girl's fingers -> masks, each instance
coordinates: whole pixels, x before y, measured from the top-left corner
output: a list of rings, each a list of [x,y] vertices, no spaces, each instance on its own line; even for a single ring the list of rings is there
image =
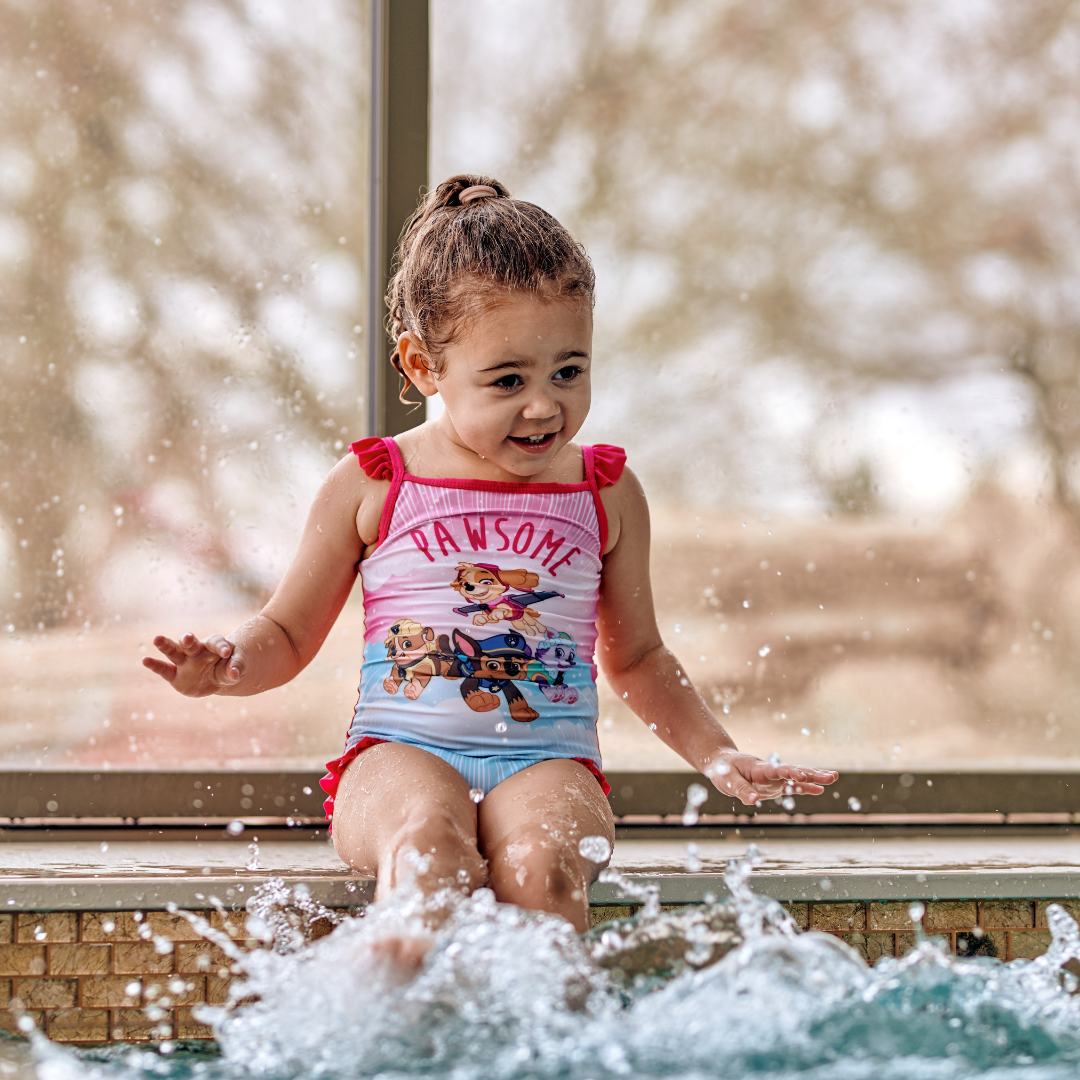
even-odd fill
[[[182,662],[186,656],[185,652],[179,644],[164,636],[158,635],[153,640],[154,646],[164,655],[175,663]]]
[[[142,659],[143,665],[147,668],[160,676],[170,682],[174,682],[177,674],[177,669],[174,664],[165,662],[149,656]]]
[[[239,657],[234,656],[223,668],[223,675],[224,681],[231,684],[237,682],[242,678],[244,671],[244,666]]]
[[[207,638],[204,643],[206,648],[224,658],[228,657],[232,654],[233,646],[226,638],[219,634],[215,634]]]
[[[193,633],[189,632],[180,637],[180,646],[188,657],[194,656],[203,649],[203,645]]]
[[[739,800],[746,805],[754,805],[759,801],[760,795],[750,782],[735,768],[731,768],[726,774],[715,773],[710,775],[717,790]]]

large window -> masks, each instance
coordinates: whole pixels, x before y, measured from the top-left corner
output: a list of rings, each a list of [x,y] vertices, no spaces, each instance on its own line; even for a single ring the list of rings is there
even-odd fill
[[[291,688],[257,699],[184,700],[138,666],[155,633],[226,632],[262,604],[290,558],[312,493],[345,444],[364,434],[363,297],[368,130],[367,5],[357,0],[321,0],[316,4],[184,0],[105,5],[38,0],[0,6],[0,50],[5,104],[0,129],[0,337],[4,362],[0,398],[0,665],[4,695],[0,750],[7,765],[93,767],[311,763],[339,741],[348,719],[361,649],[358,608],[351,605],[317,663]]]
[[[1075,4],[778,0],[505,3],[492,0],[434,0],[432,176],[486,169],[566,221],[586,241],[598,268],[596,402],[585,436],[625,444],[651,496],[655,526],[654,588],[665,638],[747,748],[848,768],[1046,767],[1080,755],[1080,603],[1080,275],[1076,255],[1080,223],[1080,11]],[[608,694],[601,707],[606,766],[651,768],[679,764]]]
[[[560,216],[587,242],[598,271],[596,402],[584,438],[625,444],[654,507],[654,587],[664,636],[748,749],[848,768],[1042,768],[1080,757],[1080,348],[1080,155],[1080,15],[1074,3],[755,0],[432,0],[431,176],[487,170]],[[339,749],[355,697],[363,629],[358,589],[315,664],[289,687],[251,699],[182,700],[138,666],[155,632],[227,631],[260,606],[288,562],[315,486],[350,439],[364,435],[367,276],[368,3],[164,0],[106,6],[39,0],[0,7],[5,106],[0,132],[0,666],[5,692],[0,748],[7,764],[33,766],[314,766]],[[606,767],[655,769],[682,764],[604,691],[600,727]]]

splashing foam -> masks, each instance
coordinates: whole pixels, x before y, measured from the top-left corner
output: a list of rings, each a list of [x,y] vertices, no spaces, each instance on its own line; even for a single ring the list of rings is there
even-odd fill
[[[1053,943],[1045,956],[1031,962],[956,958],[920,932],[912,952],[869,968],[856,952],[829,934],[800,933],[785,910],[749,887],[756,853],[752,847],[746,858],[731,861],[725,879],[732,900],[662,913],[655,886],[603,874],[642,905],[638,914],[578,936],[564,920],[499,904],[487,889],[466,898],[452,891],[426,901],[402,891],[312,942],[310,927],[333,919],[307,896],[273,882],[249,902],[249,931],[271,946],[246,953],[195,915],[188,917],[227,951],[246,978],[234,985],[229,1007],[199,1011],[214,1027],[223,1056],[194,1065],[137,1049],[89,1062],[36,1036],[34,1053],[41,1080],[199,1075],[226,1080],[242,1077],[451,1077],[455,1080],[494,1080],[741,1076],[941,1080],[982,1075],[1037,1078],[1075,1077],[1080,1060],[1080,996],[1065,963],[1080,959],[1080,930],[1057,904],[1047,910]],[[425,935],[434,942],[415,978],[404,982],[381,946],[389,939]],[[431,929],[436,908],[442,924]]]

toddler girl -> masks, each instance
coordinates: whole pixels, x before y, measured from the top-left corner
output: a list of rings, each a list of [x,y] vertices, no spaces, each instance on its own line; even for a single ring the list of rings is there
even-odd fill
[[[254,694],[288,682],[313,659],[361,574],[367,633],[358,699],[345,747],[323,782],[336,851],[350,866],[377,876],[377,898],[410,878],[424,892],[489,885],[501,901],[561,914],[580,931],[588,928],[588,887],[601,868],[578,852],[584,836],[614,837],[597,739],[596,662],[613,688],[658,735],[723,792],[751,805],[787,790],[818,794],[836,773],[769,763],[739,751],[662,642],[656,625],[649,581],[649,518],[642,490],[619,447],[573,443],[589,409],[594,275],[584,249],[553,217],[486,176],[454,176],[426,196],[403,235],[388,299],[396,346],[393,361],[405,386],[443,399],[443,415],[394,439],[363,438],[332,470],[315,499],[295,560],[266,608],[228,636],[154,638],[166,660],[145,657],[144,664],[189,696]]]

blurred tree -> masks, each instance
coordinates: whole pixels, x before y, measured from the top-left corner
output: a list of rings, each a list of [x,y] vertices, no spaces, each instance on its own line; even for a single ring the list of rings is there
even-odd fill
[[[309,7],[235,0],[121,0],[6,0],[0,4],[0,58],[6,102],[0,129],[0,518],[7,575],[1,609],[10,628],[43,628],[99,614],[107,600],[96,593],[99,571],[139,535],[161,535],[217,574],[222,587],[260,595],[272,582],[249,550],[228,533],[237,522],[259,523],[260,502],[312,463],[327,464],[358,423],[360,274],[366,118],[362,3],[338,0]]]
[[[625,424],[648,417],[649,447],[672,497],[702,497],[702,475],[736,503],[755,487],[754,419],[740,421],[739,385],[748,368],[771,364],[770,393],[801,372],[817,392],[815,403],[853,401],[884,385],[931,383],[975,372],[1014,372],[1029,383],[1036,399],[1035,432],[1052,459],[1057,496],[1075,515],[1080,507],[1073,470],[1080,452],[1080,265],[1075,256],[1080,217],[1080,5],[1072,0],[941,4],[928,0],[603,0],[545,4],[542,16],[518,6],[512,32],[493,30],[474,2],[438,0],[440,48],[456,59],[442,115],[452,126],[458,104],[487,111],[503,142],[496,161],[512,185],[547,198],[584,238],[602,265],[599,337],[614,365],[597,371]],[[435,128],[442,159],[456,160],[455,132]],[[811,467],[807,481],[843,487],[859,477],[829,477]],[[488,94],[478,96],[465,72],[484,69]],[[620,384],[627,364],[636,372],[632,404]],[[743,470],[741,490],[728,474],[738,466]]]

